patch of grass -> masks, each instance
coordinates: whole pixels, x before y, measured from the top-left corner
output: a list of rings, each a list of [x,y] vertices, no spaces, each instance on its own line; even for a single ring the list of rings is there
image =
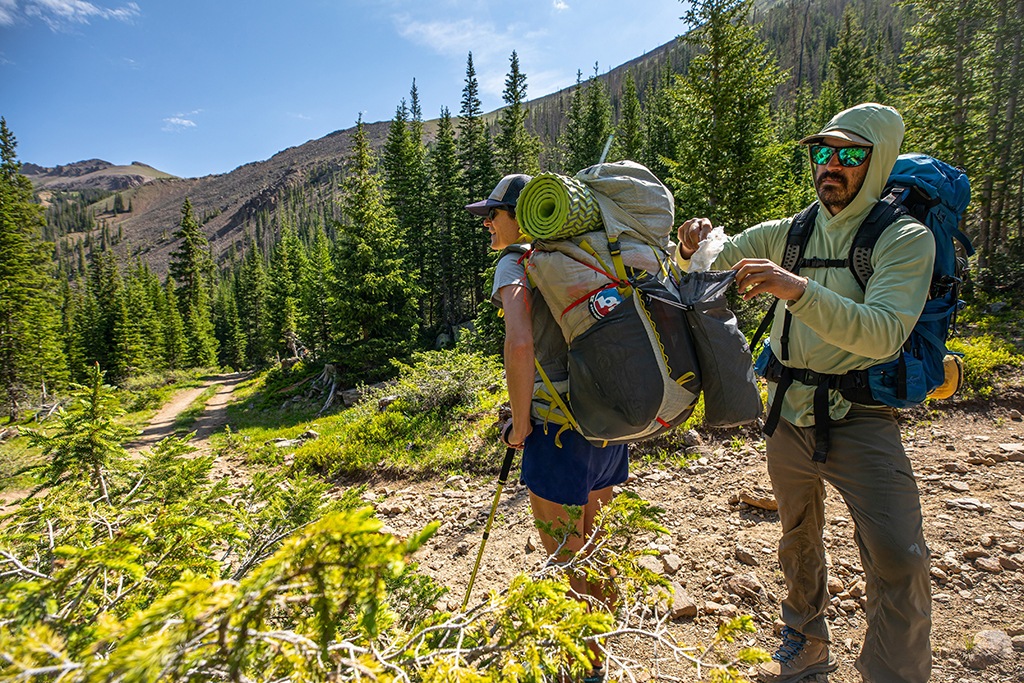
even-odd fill
[[[229,421],[235,428],[243,431],[252,438],[289,438],[303,429],[308,422],[315,419],[326,397],[305,398],[323,368],[311,368],[298,362],[290,371],[275,367],[254,375],[237,386],[233,393],[233,402],[228,407]],[[265,432],[261,436],[256,432]]]
[[[492,471],[501,462],[496,423],[498,407],[508,400],[500,364],[494,358],[472,353],[441,351],[416,354],[410,364],[395,364],[399,376],[387,385],[367,390],[362,401],[355,406],[329,415],[316,416],[324,397],[306,399],[310,382],[320,371],[308,368],[268,371],[235,391],[240,400],[229,410],[235,432],[224,443],[251,463],[273,466],[281,463],[285,453],[295,452],[294,468],[328,475],[363,475],[370,472],[420,473]],[[293,439],[309,428],[321,435],[292,449],[276,449],[269,441],[279,438]],[[293,404],[292,396],[304,397]]]
[[[975,397],[988,398],[996,387],[1000,376],[1000,369],[1009,370],[1020,367],[1024,360],[1024,356],[1017,353],[1015,347],[1003,339],[987,334],[965,338],[952,338],[947,341],[947,348],[951,351],[963,354],[964,368],[964,384],[960,394],[966,398]]]
[[[0,444],[0,491],[25,489],[33,487],[39,481],[30,474],[20,473],[24,468],[38,463],[41,458],[40,449],[30,446],[28,437],[18,435],[7,438]],[[23,426],[38,427],[38,423],[33,422]]]
[[[218,392],[219,385],[213,385],[208,387],[183,411],[175,418],[175,433],[180,434],[187,433],[199,417],[204,412],[207,402]]]

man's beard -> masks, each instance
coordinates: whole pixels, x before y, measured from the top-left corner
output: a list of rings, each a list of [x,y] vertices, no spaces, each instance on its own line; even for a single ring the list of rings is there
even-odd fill
[[[834,215],[850,204],[856,193],[850,191],[847,178],[840,174],[825,171],[815,179],[815,186],[819,199],[830,211]],[[839,186],[833,185],[822,189],[822,182],[827,179],[835,181]]]

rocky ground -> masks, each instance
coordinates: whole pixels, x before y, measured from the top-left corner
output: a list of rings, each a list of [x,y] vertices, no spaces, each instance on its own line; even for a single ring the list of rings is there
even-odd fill
[[[925,518],[925,532],[932,556],[934,682],[1024,681],[1024,445],[1024,394],[1011,392],[998,403],[960,404],[952,409],[906,411],[900,416],[905,446],[915,467]],[[669,576],[681,588],[680,617],[671,624],[675,636],[685,643],[707,643],[722,617],[751,613],[759,630],[749,641],[772,652],[777,644],[778,601],[786,591],[774,552],[781,533],[765,467],[764,444],[754,429],[740,434],[691,434],[688,452],[698,457],[686,466],[634,464],[626,488],[667,510],[663,521],[672,534],[651,541],[650,567]],[[376,503],[379,515],[398,533],[413,531],[433,519],[442,520],[440,531],[420,557],[423,570],[451,588],[450,608],[460,605],[496,483],[492,480],[455,477],[440,482],[372,481],[365,497]],[[825,536],[830,565],[832,604],[827,613],[841,667],[834,673],[817,677],[817,682],[850,683],[861,680],[853,665],[865,633],[864,581],[849,515],[840,497],[831,489],[827,499],[828,523]],[[505,489],[474,591],[475,599],[503,586],[517,573],[534,569],[542,560],[537,532],[533,530],[525,488],[513,482]],[[673,680],[686,674],[682,665],[646,654],[635,656],[638,680]]]

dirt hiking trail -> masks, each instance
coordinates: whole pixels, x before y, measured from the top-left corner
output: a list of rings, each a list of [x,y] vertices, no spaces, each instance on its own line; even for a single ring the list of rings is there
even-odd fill
[[[223,428],[227,423],[227,408],[238,385],[250,376],[250,373],[236,373],[206,376],[202,386],[180,391],[158,411],[137,439],[126,446],[130,451],[136,452],[154,445],[162,439],[174,435],[176,418],[184,411],[205,391],[212,386],[217,386],[217,391],[207,402],[203,411],[192,425],[190,431],[197,432],[190,443],[203,453],[209,450],[207,440],[210,435]]]

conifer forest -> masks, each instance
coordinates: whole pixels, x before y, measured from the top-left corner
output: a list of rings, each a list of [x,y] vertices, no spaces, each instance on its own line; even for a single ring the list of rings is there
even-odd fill
[[[339,391],[391,380],[397,408],[470,420],[495,409],[503,325],[489,301],[494,260],[482,222],[463,206],[486,197],[503,174],[551,171],[570,175],[599,161],[610,137],[607,161],[634,159],[652,170],[675,195],[677,221],[706,215],[731,234],[762,221],[794,214],[815,199],[806,150],[796,143],[848,106],[871,100],[897,107],[907,123],[903,152],[925,152],[967,170],[973,190],[964,228],[977,249],[962,296],[973,306],[1024,298],[1024,127],[1016,129],[1018,98],[1024,90],[1024,0],[695,0],[681,5],[680,39],[661,57],[603,73],[597,65],[579,65],[575,88],[533,101],[516,52],[510,53],[501,110],[484,112],[472,54],[467,55],[461,100],[436,112],[423,112],[415,80],[377,145],[356,120],[342,166],[322,168],[283,189],[238,229],[235,245],[216,254],[203,227],[214,209],[183,201],[177,221],[164,226],[164,242],[174,245],[168,263],[151,263],[108,218],[134,211],[131,193],[105,190],[53,191],[44,200],[21,171],[15,131],[0,117],[0,416],[46,458],[36,465],[35,501],[0,521],[0,669],[14,680],[543,680],[543,674],[587,661],[584,640],[613,630],[610,615],[580,608],[556,574],[515,581],[496,607],[456,615],[432,611],[438,589],[405,568],[437,526],[404,538],[385,534],[353,490],[325,505],[326,479],[377,467],[384,442],[415,452],[428,422],[402,428],[384,411],[351,409],[360,450],[298,455],[293,479],[253,478],[240,493],[208,480],[210,460],[190,457],[187,439],[166,439],[141,458],[128,455],[115,392],[143,376],[195,369],[268,372],[280,390],[329,374]],[[584,572],[620,574],[624,601],[655,589],[658,579],[635,568],[641,554],[627,534],[658,532],[657,511],[639,499],[623,498],[607,509],[603,550],[579,561]],[[425,352],[452,353],[462,373],[445,385]],[[228,432],[227,446],[254,459],[273,457]],[[714,638],[720,644],[751,628],[749,618],[736,618]],[[742,328],[751,332],[762,310],[736,304]],[[413,375],[433,388],[404,394]],[[729,666],[757,660],[758,653],[741,651]],[[306,368],[310,376],[289,375],[282,363]],[[491,472],[482,455],[465,469]],[[738,680],[735,668],[724,667],[716,680]]]

